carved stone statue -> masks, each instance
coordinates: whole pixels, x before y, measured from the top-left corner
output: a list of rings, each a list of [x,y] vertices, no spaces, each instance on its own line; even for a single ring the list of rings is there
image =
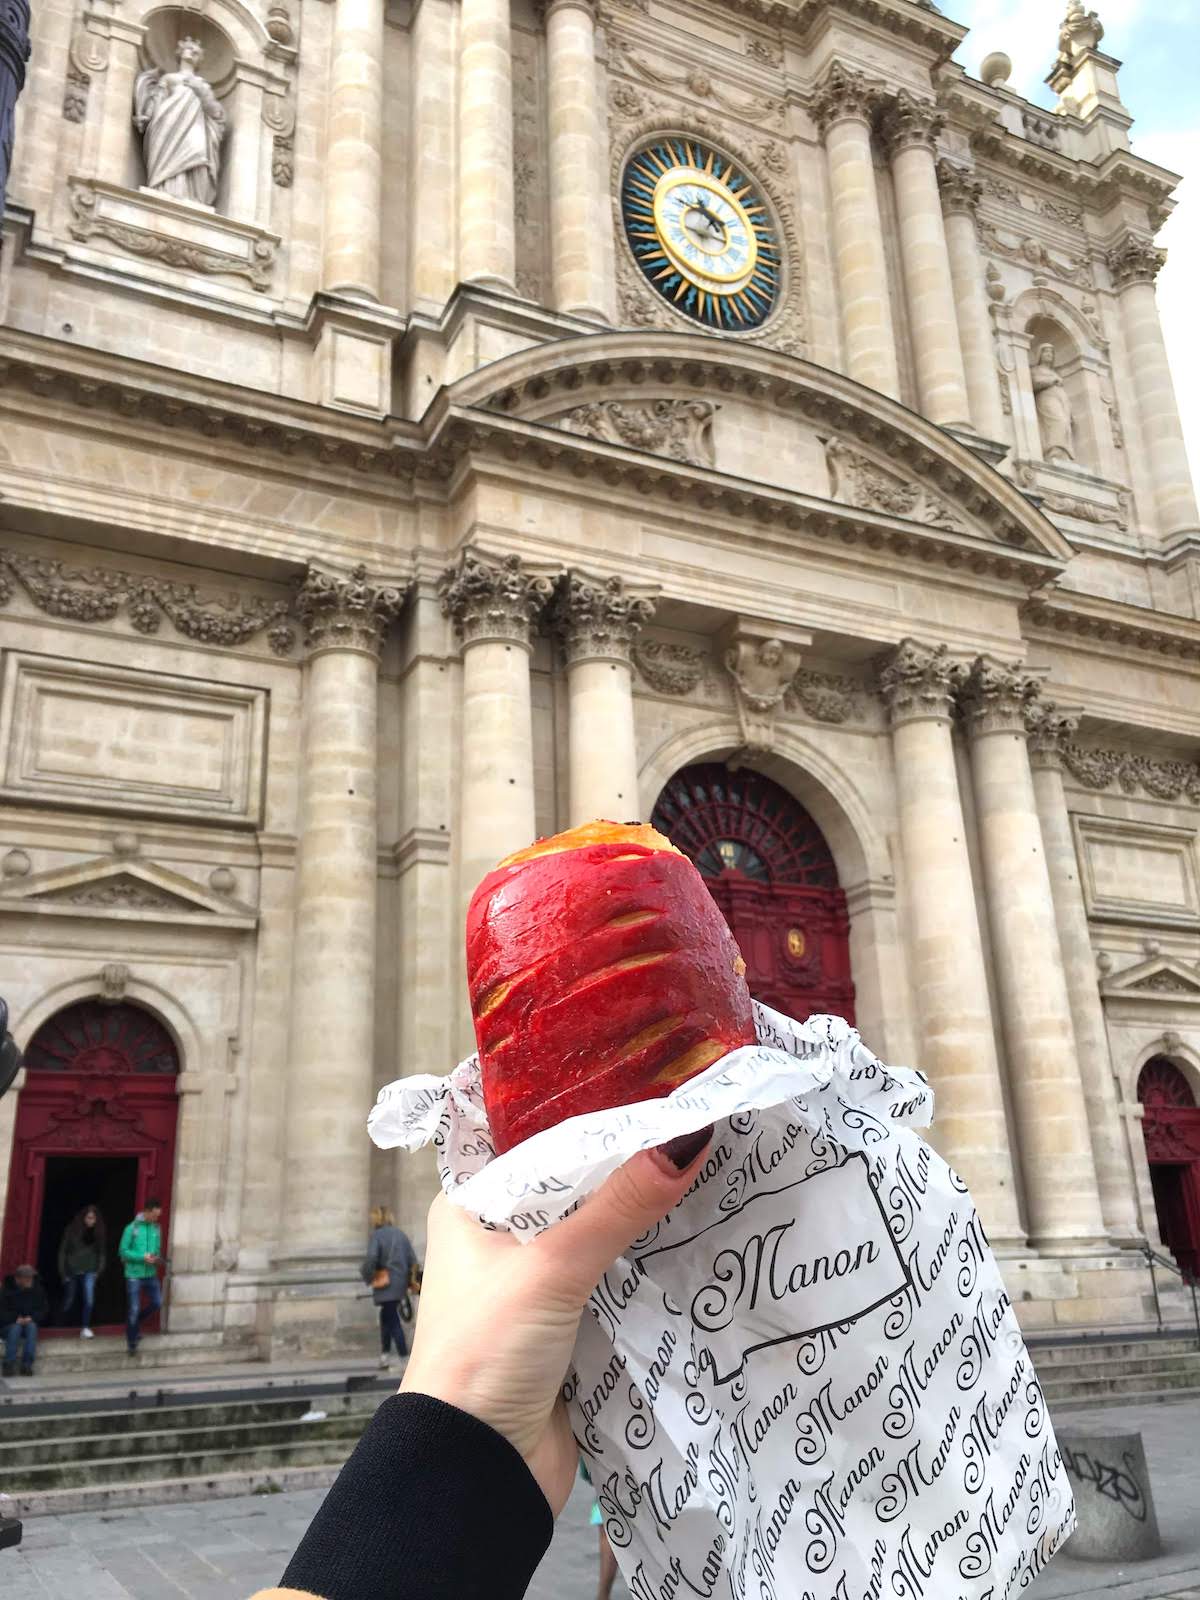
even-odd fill
[[[1037,360],[1030,373],[1040,430],[1043,458],[1048,461],[1075,460],[1072,444],[1072,410],[1062,379],[1056,369],[1054,348],[1049,342],[1038,346]]]
[[[177,47],[179,70],[165,73],[154,67],[141,73],[135,82],[134,124],[142,135],[148,187],[166,194],[208,205],[214,204],[220,167],[220,146],[226,130],[226,117],[208,82],[195,70],[203,56],[202,46],[194,38],[184,37]]]

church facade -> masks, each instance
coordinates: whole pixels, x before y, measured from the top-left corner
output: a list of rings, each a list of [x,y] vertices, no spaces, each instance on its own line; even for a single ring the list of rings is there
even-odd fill
[[[0,1106],[1,1265],[34,1256],[50,1276],[61,1226],[93,1199],[115,1226],[152,1192],[164,1199],[172,1269],[165,1327],[178,1353],[324,1351],[368,1326],[357,1273],[371,1203],[389,1203],[420,1242],[433,1164],[372,1150],[364,1122],[379,1085],[404,1072],[446,1072],[472,1045],[460,935],[472,887],[505,852],[591,816],[654,819],[697,859],[744,949],[754,992],[786,1010],[846,1013],[882,1058],[922,1067],[937,1090],[936,1145],[968,1178],[1027,1328],[1136,1324],[1152,1305],[1144,1245],[1200,1268],[1200,528],[1154,293],[1174,175],[1138,157],[1099,19],[1072,0],[1050,58],[1053,114],[1018,96],[998,55],[973,79],[952,58],[966,30],[913,0],[125,0],[41,0],[16,130],[0,266],[0,971],[26,1068]]]

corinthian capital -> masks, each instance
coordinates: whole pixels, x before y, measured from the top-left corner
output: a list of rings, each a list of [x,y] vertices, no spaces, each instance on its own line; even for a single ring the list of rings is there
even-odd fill
[[[868,122],[884,92],[882,84],[844,66],[836,59],[814,93],[810,106],[811,113],[823,135],[835,122],[848,118]]]
[[[400,611],[407,591],[406,587],[381,583],[369,578],[365,565],[359,563],[348,576],[331,573],[310,565],[295,600],[295,610],[305,629],[305,642],[310,651],[336,649],[365,651],[378,657],[388,627]]]
[[[550,615],[552,625],[562,643],[568,663],[590,659],[613,660],[629,663],[635,637],[654,614],[655,601],[647,591],[628,591],[619,576],[597,579],[572,570],[560,580]]]
[[[553,593],[552,577],[526,570],[517,554],[497,556],[470,549],[464,550],[457,564],[447,569],[440,582],[442,612],[453,619],[463,644],[497,640],[528,646],[533,623]]]
[[[880,133],[890,158],[906,149],[920,147],[933,150],[937,135],[944,125],[944,119],[935,102],[918,98],[906,90],[900,90],[889,103],[880,122]]]
[[[961,684],[960,702],[969,734],[974,737],[997,732],[1026,732],[1034,716],[1033,711],[1041,692],[1040,680],[1018,666],[998,661],[988,656],[980,656],[972,663]]]
[[[1059,769],[1063,767],[1065,747],[1076,733],[1082,713],[1077,709],[1064,708],[1048,701],[1033,700],[1026,709],[1026,727],[1028,732],[1031,763],[1036,767]]]
[[[1153,283],[1166,258],[1166,252],[1155,246],[1151,240],[1134,235],[1127,235],[1120,243],[1108,252],[1107,263],[1118,290],[1137,283]]]
[[[907,638],[880,662],[877,673],[877,682],[880,693],[889,710],[893,726],[922,719],[949,720],[955,695],[964,670],[962,663],[952,658],[946,645],[929,647]]]
[[[936,170],[943,210],[947,214],[965,214],[974,217],[982,194],[982,184],[975,176],[972,170],[943,158],[937,161]]]

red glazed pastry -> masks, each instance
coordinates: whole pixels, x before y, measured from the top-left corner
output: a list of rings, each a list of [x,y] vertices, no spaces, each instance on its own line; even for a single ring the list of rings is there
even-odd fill
[[[467,914],[467,976],[481,1064],[485,1104],[498,1152],[578,1113],[659,1097],[755,1036],[744,965],[732,935],[693,864],[651,826],[592,822],[535,844],[505,859],[476,889]]]

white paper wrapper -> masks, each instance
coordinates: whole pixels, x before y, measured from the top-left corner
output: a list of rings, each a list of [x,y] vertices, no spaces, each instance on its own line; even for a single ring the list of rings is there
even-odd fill
[[[368,1126],[381,1147],[435,1145],[443,1189],[474,1216],[528,1238],[561,1217],[635,1151],[715,1122],[712,1147],[693,1186],[673,1212],[615,1263],[596,1290],[581,1328],[566,1389],[573,1423],[624,1578],[636,1600],[718,1595],[773,1600],[1002,1600],[1023,1590],[1074,1528],[1074,1505],[1041,1390],[977,1215],[962,1180],[911,1129],[929,1125],[933,1095],[919,1072],[883,1066],[842,1019],[823,1015],[800,1024],[756,1004],[757,1045],[736,1050],[663,1099],[575,1117],[495,1156],[473,1056],[446,1078],[404,1078],[382,1089]]]

